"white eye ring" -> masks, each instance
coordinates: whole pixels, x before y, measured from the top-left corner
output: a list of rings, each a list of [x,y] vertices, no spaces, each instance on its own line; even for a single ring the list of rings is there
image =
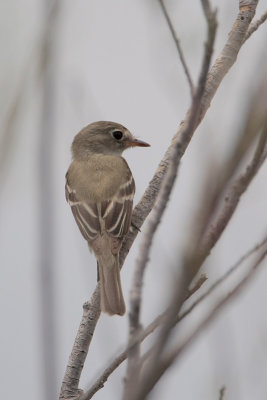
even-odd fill
[[[112,133],[113,138],[118,141],[120,141],[123,137],[123,132],[122,132],[119,130],[114,130]]]

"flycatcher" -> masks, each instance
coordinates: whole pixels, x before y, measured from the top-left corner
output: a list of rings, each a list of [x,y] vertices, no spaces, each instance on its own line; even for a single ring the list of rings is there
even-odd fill
[[[73,160],[66,175],[66,198],[71,207],[75,219],[82,234],[95,254],[98,264],[98,278],[100,282],[101,310],[111,315],[116,314],[121,315],[125,314],[125,305],[121,286],[120,275],[119,254],[122,242],[130,227],[135,189],[135,183],[127,162],[121,156],[122,152],[128,148],[137,146],[146,147],[151,145],[135,138],[124,126],[114,122],[100,121],[91,124],[82,129],[75,137],[72,144],[72,152]]]

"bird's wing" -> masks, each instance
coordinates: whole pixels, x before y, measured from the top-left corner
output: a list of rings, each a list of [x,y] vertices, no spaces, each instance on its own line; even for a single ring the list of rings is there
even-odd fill
[[[98,235],[100,231],[100,225],[99,221],[97,205],[96,203],[88,202],[79,199],[79,196],[77,196],[76,190],[71,187],[68,182],[68,177],[66,174],[66,180],[65,191],[66,199],[70,206],[75,219],[78,226],[82,234],[87,241],[90,242],[95,239]]]
[[[92,202],[79,198],[79,195],[74,188],[72,188],[68,180],[68,173],[66,176],[66,185],[65,187],[66,199],[70,205],[77,224],[84,238],[90,243],[96,239],[100,235],[107,233],[109,237],[113,238],[122,239],[127,233],[130,227],[133,203],[133,199],[135,191],[135,185],[133,177],[130,171],[122,181],[116,192],[112,197],[101,202]]]
[[[128,176],[121,184],[118,191],[115,194],[110,200],[102,201],[100,209],[100,220],[104,222],[104,229],[110,236],[119,238],[124,237],[127,233],[129,229],[131,221],[132,210],[133,204],[133,199],[135,191],[135,185],[133,177],[130,172]]]

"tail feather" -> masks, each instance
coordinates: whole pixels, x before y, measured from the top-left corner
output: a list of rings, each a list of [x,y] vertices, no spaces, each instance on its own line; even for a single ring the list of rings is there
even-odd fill
[[[110,255],[109,260],[105,256],[105,260],[101,259],[102,257],[98,257],[98,269],[100,284],[100,296],[101,311],[105,312],[111,315],[117,314],[122,316],[125,312],[125,305],[121,285],[120,275],[120,271],[118,259],[118,255]]]

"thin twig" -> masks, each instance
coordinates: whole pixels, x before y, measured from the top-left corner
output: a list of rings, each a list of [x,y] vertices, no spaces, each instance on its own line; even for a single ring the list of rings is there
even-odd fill
[[[264,13],[263,13],[261,17],[255,21],[251,21],[253,22],[249,25],[245,38],[244,37],[244,42],[249,39],[252,34],[267,20],[267,11]]]
[[[163,0],[159,0],[159,2],[163,12],[165,18],[171,33],[177,49],[180,59],[182,65],[190,88],[191,97],[193,98],[195,89],[194,86],[189,69],[186,62],[180,42],[179,38],[178,38],[175,30],[168,13]]]
[[[201,274],[201,275],[197,281],[193,286],[193,287],[188,289],[186,294],[185,299],[186,300],[191,297],[194,293],[198,291],[202,285],[206,282],[208,278],[205,274]]]
[[[240,267],[242,263],[254,253],[261,249],[263,246],[267,244],[267,236],[262,242],[254,247],[242,256],[228,271],[213,283],[205,293],[204,293],[184,311],[180,314],[178,316],[175,322],[176,323],[180,322],[180,321],[188,315],[202,302],[212,293],[214,292],[217,287],[218,287],[231,275]]]

